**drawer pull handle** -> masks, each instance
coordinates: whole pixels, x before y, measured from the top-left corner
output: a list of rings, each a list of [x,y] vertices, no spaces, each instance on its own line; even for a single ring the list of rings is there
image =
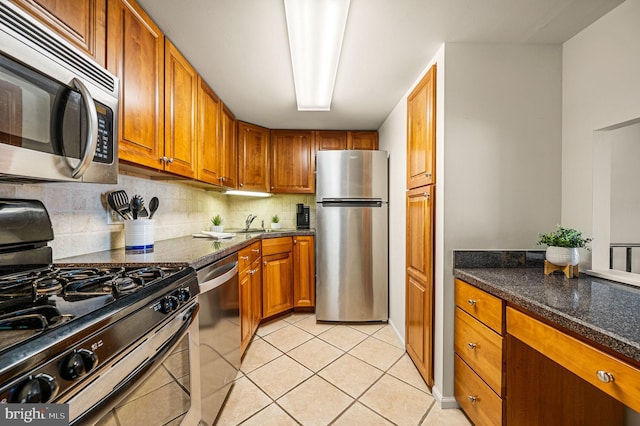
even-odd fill
[[[474,395],[469,395],[468,398],[471,403],[473,403],[477,402],[478,397]]]
[[[469,342],[467,345],[470,350],[475,350],[477,346],[477,344],[475,343]]]
[[[614,381],[614,376],[610,373],[603,370],[598,370],[596,374],[597,378],[602,382],[605,383],[609,383]]]
[[[247,260],[247,261],[249,260],[249,256],[240,256],[240,259],[243,260]]]
[[[251,251],[256,253],[260,253],[260,249],[251,249]]]
[[[468,299],[468,303],[471,307],[472,306],[476,305],[476,300],[474,299]]]

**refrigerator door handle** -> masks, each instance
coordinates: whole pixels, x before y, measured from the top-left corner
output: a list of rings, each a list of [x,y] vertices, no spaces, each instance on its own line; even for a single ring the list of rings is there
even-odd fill
[[[361,200],[347,199],[337,200],[333,199],[329,200],[325,199],[321,203],[323,207],[382,207],[382,200]]]

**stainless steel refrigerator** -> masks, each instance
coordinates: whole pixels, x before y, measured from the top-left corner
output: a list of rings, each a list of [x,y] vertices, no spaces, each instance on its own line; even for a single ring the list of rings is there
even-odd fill
[[[316,165],[316,199],[317,203],[316,248],[316,320],[349,322],[388,321],[388,155],[386,151],[359,150],[340,151],[318,151]]]

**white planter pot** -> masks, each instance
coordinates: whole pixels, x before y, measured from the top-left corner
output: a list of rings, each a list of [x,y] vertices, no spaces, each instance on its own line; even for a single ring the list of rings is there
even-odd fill
[[[271,223],[271,229],[280,229],[281,227],[281,223]]]
[[[562,266],[569,265],[574,266],[580,264],[580,257],[578,248],[570,248],[550,246],[546,250],[546,255],[545,253],[546,260],[555,265]]]
[[[224,229],[223,225],[219,225],[217,226],[213,225],[211,226],[210,227],[210,232],[215,232],[222,233]]]

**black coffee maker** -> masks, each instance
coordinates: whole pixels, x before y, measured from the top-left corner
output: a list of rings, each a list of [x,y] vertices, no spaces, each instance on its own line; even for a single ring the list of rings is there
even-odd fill
[[[310,220],[309,207],[302,204],[297,204],[296,227],[298,229],[310,229]]]

